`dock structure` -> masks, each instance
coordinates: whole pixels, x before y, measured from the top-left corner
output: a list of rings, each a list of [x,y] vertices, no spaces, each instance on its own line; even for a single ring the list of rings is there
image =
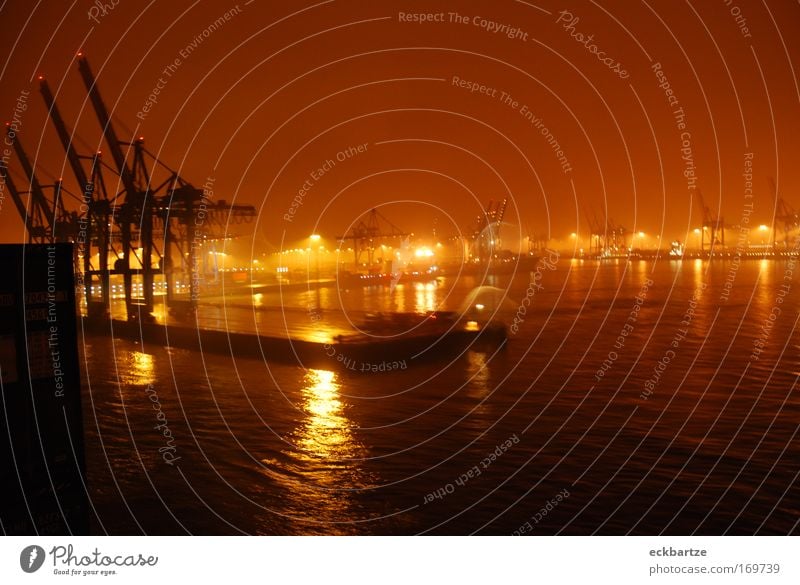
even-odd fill
[[[91,335],[111,335],[134,339],[144,344],[175,347],[200,352],[232,356],[238,359],[254,359],[312,368],[331,369],[335,368],[360,372],[391,371],[398,368],[379,369],[373,370],[372,366],[390,362],[405,363],[403,369],[419,364],[458,359],[470,351],[499,351],[507,342],[507,328],[499,323],[486,323],[481,325],[461,319],[451,321],[448,327],[424,330],[418,333],[405,333],[381,337],[359,334],[339,336],[326,342],[283,336],[258,334],[200,328],[186,324],[174,324],[167,326],[162,324],[112,320],[104,322],[93,320],[87,323],[86,332]]]

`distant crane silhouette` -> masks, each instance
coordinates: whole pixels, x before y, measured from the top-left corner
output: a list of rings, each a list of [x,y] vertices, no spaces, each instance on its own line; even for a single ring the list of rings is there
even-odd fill
[[[336,237],[341,242],[352,241],[354,254],[355,267],[357,269],[361,262],[361,256],[366,250],[368,266],[371,271],[374,261],[375,242],[381,240],[392,240],[405,238],[413,234],[406,233],[395,225],[377,210],[373,208],[358,220],[346,235]]]
[[[496,203],[491,200],[483,212],[476,217],[473,235],[474,247],[480,260],[489,262],[494,258],[496,251],[500,246],[500,229],[506,211],[508,198],[505,198],[501,201]]]
[[[697,200],[701,208],[702,215],[701,244],[701,251],[706,251],[707,245],[709,254],[713,254],[714,247],[718,245],[725,248],[725,230],[724,219],[720,216],[714,216],[709,208],[706,204],[699,187],[696,191]],[[705,234],[709,235],[708,240]]]
[[[781,197],[778,195],[776,183],[773,177],[768,177],[768,181],[771,193],[775,202],[775,210],[772,227],[773,249],[778,249],[778,226],[780,226],[782,232],[783,238],[782,244],[784,249],[788,249],[790,233],[797,230],[800,225],[800,217],[797,211]]]

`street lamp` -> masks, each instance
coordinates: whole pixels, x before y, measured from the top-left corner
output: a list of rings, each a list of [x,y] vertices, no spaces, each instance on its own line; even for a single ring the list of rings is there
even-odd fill
[[[315,279],[318,281],[320,277],[319,254],[321,237],[319,234],[314,233],[309,236],[310,243],[317,244],[314,246],[309,246],[309,252],[314,254],[315,268]]]
[[[762,236],[761,239],[761,244],[763,248],[765,244],[765,242],[764,237],[769,228],[768,227],[768,226],[764,224],[760,224],[762,225],[759,225],[758,229]]]

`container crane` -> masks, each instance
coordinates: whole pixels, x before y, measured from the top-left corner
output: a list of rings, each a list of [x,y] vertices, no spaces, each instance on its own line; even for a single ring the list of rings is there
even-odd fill
[[[195,188],[146,149],[141,136],[132,143],[120,142],[86,58],[79,52],[78,67],[113,160],[115,169],[104,163],[100,151],[91,156],[80,156],[74,148],[71,135],[58,108],[54,97],[44,77],[40,77],[40,91],[81,192],[79,198],[63,188],[61,178],[52,186],[42,186],[36,178],[30,161],[18,139],[13,143],[31,187],[29,192],[20,191],[8,172],[6,158],[0,159],[0,178],[4,179],[32,242],[77,241],[76,257],[83,253],[84,292],[90,317],[110,315],[110,275],[123,275],[127,319],[152,319],[155,274],[165,274],[168,303],[172,292],[172,275],[182,270],[187,282],[191,283],[188,305],[194,308],[197,296],[195,266],[198,216],[203,213],[202,241],[234,237],[226,231],[230,224],[251,221],[256,215],[255,207],[247,205],[229,205],[223,200],[212,202],[203,189]],[[118,175],[123,190],[115,194],[108,190],[104,174],[108,170]],[[63,194],[69,194],[81,203],[80,213],[66,211]],[[132,294],[133,277],[141,275],[143,302]],[[94,303],[92,290],[95,277],[99,279],[102,301]],[[158,250],[155,239],[157,224],[163,229],[163,253]],[[166,170],[169,176],[154,189],[151,184],[155,173],[161,177]],[[174,247],[181,252],[173,266],[171,252]],[[45,195],[44,189],[53,187],[52,203]],[[133,268],[130,258],[138,258],[142,268]],[[91,260],[96,253],[99,259],[96,267]],[[118,259],[111,267],[108,260],[113,257]],[[154,254],[161,258],[155,267]],[[127,161],[132,148],[131,165]]]
[[[706,204],[700,189],[696,190],[698,203],[700,204],[702,213],[703,220],[701,234],[701,251],[706,251],[706,245],[708,246],[708,250],[709,256],[713,254],[714,246],[719,245],[725,248],[725,228],[723,218],[713,216],[710,209]],[[706,237],[707,232],[709,236],[707,244]]]
[[[491,200],[484,211],[476,217],[476,226],[473,238],[476,242],[478,253],[480,259],[489,262],[494,258],[496,249],[500,246],[500,230],[507,206],[507,197],[500,202],[495,203]]]
[[[28,231],[30,241],[40,243],[52,243],[57,241],[68,242],[74,241],[77,225],[77,213],[68,214],[63,203],[62,190],[62,180],[57,180],[53,185],[41,186],[34,169],[17,133],[12,132],[7,123],[7,141],[11,142],[25,174],[29,184],[30,205],[26,206],[22,200],[23,192],[19,191],[12,180],[9,186],[19,212],[25,211],[22,217]],[[52,201],[45,195],[45,187],[52,189],[53,193]],[[6,178],[11,179],[9,174]]]
[[[782,198],[778,195],[776,183],[773,177],[768,177],[768,181],[771,193],[775,202],[775,209],[772,228],[773,245],[773,249],[777,251],[778,245],[778,224],[781,228],[783,233],[783,249],[788,250],[790,246],[789,241],[790,233],[797,230],[800,225],[800,216],[797,211]]]
[[[628,253],[627,244],[627,238],[628,230],[624,226],[616,224],[613,218],[609,218],[606,223],[606,231],[611,237],[611,249],[614,255],[619,255],[621,250],[626,254]]]
[[[29,243],[47,243],[48,239],[48,231],[46,227],[39,222],[39,214],[29,213],[28,205],[23,199],[23,193],[19,191],[9,172],[8,167],[2,167],[3,172],[0,176],[4,180],[10,194],[17,210],[25,226]]]
[[[90,315],[108,317],[110,310],[110,273],[108,265],[109,250],[111,246],[112,209],[101,171],[101,153],[97,152],[91,159],[91,177],[86,173],[82,160],[90,157],[81,157],[74,148],[73,141],[46,80],[43,76],[39,76],[40,90],[51,119],[81,192],[83,210],[85,205],[85,215],[78,227],[79,239],[79,248],[83,255],[82,268],[84,279],[84,292],[87,304],[87,309]],[[98,304],[93,299],[94,278],[98,279],[101,300]],[[96,249],[98,257],[98,267],[93,266],[92,259]]]
[[[139,137],[131,144],[119,140],[87,59],[83,54],[78,53],[78,68],[91,101],[124,190],[112,198],[109,215],[119,227],[123,250],[110,273],[123,275],[128,319],[152,319],[154,278],[156,274],[164,274],[168,304],[173,296],[174,274],[182,272],[184,281],[189,283],[189,300],[183,305],[190,309],[194,308],[198,297],[197,256],[204,242],[233,235],[219,232],[230,224],[251,221],[256,215],[255,207],[248,205],[229,205],[223,200],[213,203],[206,196],[204,190],[195,187],[145,148],[143,137]],[[132,280],[134,275],[142,275],[143,303],[134,302],[132,298]],[[163,251],[159,251],[155,241],[157,221],[161,226],[163,238]],[[168,177],[153,187],[155,173]],[[140,261],[141,269],[131,268],[132,256]],[[198,230],[196,220],[203,213],[203,230]],[[177,262],[172,261],[173,246],[179,251]],[[130,166],[124,147],[133,152]],[[114,238],[108,237],[109,249]],[[160,257],[155,267],[154,255]],[[100,165],[95,163],[94,170],[100,169]],[[177,307],[179,301],[175,301],[173,308]]]
[[[364,218],[360,219],[350,230],[346,235],[336,237],[341,242],[352,240],[354,254],[355,270],[358,270],[363,252],[367,252],[369,270],[372,270],[374,260],[375,240],[382,239],[401,239],[412,235],[401,230],[374,208]]]
[[[54,225],[54,211],[51,209],[43,190],[35,174],[34,170],[17,134],[11,131],[10,124],[6,124],[7,141],[13,142],[13,146],[30,186],[30,204],[27,208],[27,213],[23,220],[28,225],[28,219],[34,228],[35,237],[34,241],[42,243],[48,243],[53,241]]]
[[[146,172],[140,174],[140,181],[137,185],[136,178],[128,163],[122,148],[123,144],[118,138],[105,103],[102,98],[87,59],[83,54],[78,53],[78,68],[99,122],[123,186],[125,198],[116,211],[116,220],[121,232],[122,244],[122,252],[114,267],[114,273],[123,275],[127,315],[129,319],[137,319],[141,317],[152,321],[154,277],[157,270],[153,267],[152,257],[153,247],[153,202],[149,192],[149,184]],[[142,281],[143,304],[134,303],[132,297],[132,283],[134,274],[141,274]],[[131,257],[136,257],[140,260],[141,270],[131,268]],[[135,235],[137,228],[140,233],[138,239],[141,244],[141,258],[138,257]],[[135,151],[139,149],[143,140],[139,139],[134,146]],[[138,151],[133,160],[137,163],[141,158]]]
[[[602,256],[605,246],[606,232],[606,228],[603,223],[600,222],[595,212],[593,212],[591,216],[584,211],[584,214],[590,229],[590,245],[589,247],[590,255]]]

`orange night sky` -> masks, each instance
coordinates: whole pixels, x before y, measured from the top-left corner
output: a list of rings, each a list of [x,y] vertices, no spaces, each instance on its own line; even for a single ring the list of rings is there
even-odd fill
[[[213,177],[215,198],[257,206],[254,246],[266,251],[316,232],[330,237],[344,233],[361,214],[376,206],[398,226],[423,237],[470,232],[476,214],[490,201],[509,197],[507,241],[535,232],[559,240],[574,231],[588,235],[587,215],[604,213],[632,231],[686,240],[701,221],[695,193],[698,187],[715,214],[718,207],[727,224],[738,225],[746,202],[745,159],[752,153],[753,222],[770,224],[775,202],[767,178],[776,178],[779,195],[800,208],[798,61],[800,54],[800,6],[788,0],[760,4],[743,0],[704,2],[337,2],[136,2],[124,0],[65,3],[3,2],[0,114],[14,123],[44,185],[63,175],[67,189],[79,192],[40,96],[36,75],[46,75],[81,153],[103,147],[99,126],[76,67],[75,54],[86,53],[122,139],[143,135],[148,148],[198,187]],[[0,210],[0,238],[5,242],[24,241],[23,224],[6,192]],[[14,154],[7,163],[18,186],[26,182]]]

